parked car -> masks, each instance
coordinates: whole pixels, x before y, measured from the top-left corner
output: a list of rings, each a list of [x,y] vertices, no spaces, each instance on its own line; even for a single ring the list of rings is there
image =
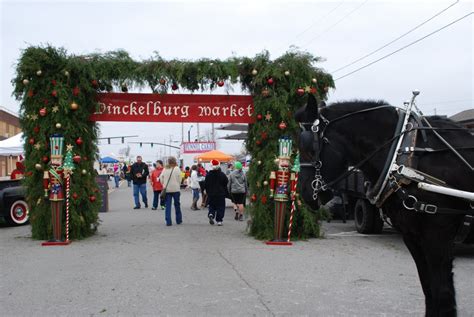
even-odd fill
[[[29,217],[29,208],[25,200],[25,188],[21,184],[21,180],[0,180],[0,217],[3,217],[8,224],[13,225],[22,225],[28,223]]]

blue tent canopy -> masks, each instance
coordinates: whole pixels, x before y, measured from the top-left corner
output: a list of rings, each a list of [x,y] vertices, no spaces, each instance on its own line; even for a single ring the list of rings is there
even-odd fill
[[[101,158],[100,162],[103,163],[116,163],[120,162],[118,160],[111,157],[105,157]]]

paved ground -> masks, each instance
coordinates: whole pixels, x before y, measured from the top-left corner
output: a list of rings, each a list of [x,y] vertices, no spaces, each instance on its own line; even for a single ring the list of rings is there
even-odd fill
[[[41,247],[40,242],[31,240],[29,227],[0,227],[0,315],[5,316],[141,316],[145,315],[202,316],[423,316],[424,301],[414,265],[399,236],[389,232],[375,236],[365,236],[354,233],[352,225],[335,222],[325,224],[326,238],[300,242],[291,247],[270,247],[245,234],[246,222],[235,222],[232,217],[233,210],[228,208],[223,227],[209,226],[205,210],[193,211],[189,209],[191,193],[183,191],[184,224],[165,227],[163,212],[149,209],[133,210],[131,191],[124,183],[121,188],[110,193],[110,211],[100,215],[101,223],[97,236],[62,247]],[[474,316],[474,248],[467,247],[455,261],[455,276],[460,316]]]

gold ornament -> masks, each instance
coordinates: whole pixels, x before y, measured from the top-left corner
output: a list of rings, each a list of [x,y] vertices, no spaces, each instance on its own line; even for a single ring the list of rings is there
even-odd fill
[[[28,85],[29,84],[29,80],[27,79],[23,79],[23,83],[24,85]]]
[[[38,119],[38,115],[37,114],[33,114],[28,117],[33,121],[36,121]]]
[[[272,117],[271,113],[270,112],[267,112],[266,116],[265,114],[265,120],[267,121],[271,121]]]
[[[260,160],[256,163],[259,165],[263,164],[262,163]]]
[[[263,183],[264,186],[267,186],[268,185],[268,181],[265,180]]]
[[[73,145],[71,144],[67,144],[66,147],[67,151],[72,151],[73,149]]]
[[[41,144],[40,143],[36,143],[34,146],[35,149],[38,150],[41,148]]]
[[[35,163],[35,168],[39,171],[41,171],[43,169],[41,164],[37,163],[36,165]]]
[[[79,106],[77,103],[73,102],[70,104],[70,109],[73,110],[77,110]]]
[[[59,111],[59,107],[57,106],[53,106],[52,108],[52,112],[55,113]]]
[[[83,175],[87,174],[87,170],[83,169],[82,172]]]
[[[312,78],[312,82],[315,83],[317,83],[317,79],[316,78]]]
[[[37,76],[41,76],[42,75],[42,71],[40,70],[39,70],[36,72]]]
[[[66,77],[69,77],[70,75],[68,71],[65,71],[64,74]]]
[[[286,76],[289,76],[290,75],[290,71],[288,70],[284,72],[285,77]]]
[[[255,76],[258,74],[258,71],[255,69],[252,70],[252,75]]]
[[[256,182],[256,184],[257,188],[261,188],[261,186],[260,182]]]
[[[62,127],[61,123],[56,123],[55,127],[58,129],[60,129]]]

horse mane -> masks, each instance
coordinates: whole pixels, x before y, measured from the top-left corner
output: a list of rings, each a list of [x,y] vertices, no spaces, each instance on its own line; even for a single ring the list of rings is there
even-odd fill
[[[355,99],[357,100],[341,101],[335,102],[330,104],[326,107],[321,110],[323,114],[327,114],[331,119],[345,114],[376,107],[383,106],[391,106],[389,103],[383,100],[359,100]]]

